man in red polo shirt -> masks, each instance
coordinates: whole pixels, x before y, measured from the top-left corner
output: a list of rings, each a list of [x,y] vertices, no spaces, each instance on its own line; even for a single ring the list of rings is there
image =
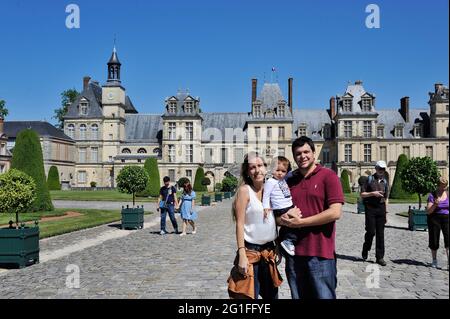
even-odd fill
[[[291,193],[294,205],[300,209],[301,215],[293,209],[278,219],[280,225],[298,229],[298,239],[295,250],[295,255],[292,260],[286,259],[286,272],[292,295],[301,299],[336,299],[337,273],[335,251],[335,221],[341,217],[344,197],[340,181],[335,172],[316,163],[314,142],[309,138],[304,136],[295,140],[292,145],[293,156],[298,167],[287,180]]]

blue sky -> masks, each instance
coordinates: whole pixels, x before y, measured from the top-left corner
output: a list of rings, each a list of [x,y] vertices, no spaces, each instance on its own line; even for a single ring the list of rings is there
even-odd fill
[[[240,112],[250,111],[251,77],[259,78],[259,91],[264,80],[271,80],[271,67],[276,67],[278,82],[287,98],[287,77],[294,77],[294,107],[299,108],[326,108],[331,96],[343,93],[348,81],[362,80],[367,91],[377,94],[377,108],[398,108],[401,96],[410,96],[411,107],[427,107],[428,93],[437,81],[448,85],[449,67],[448,0],[413,1],[407,0],[376,1],[346,0],[337,1],[327,0],[309,1],[301,0],[202,0],[180,1],[111,0],[31,1],[8,0],[0,2],[0,99],[6,100],[10,113],[7,120],[47,120],[53,122],[53,110],[60,105],[60,93],[67,88],[81,89],[83,76],[88,75],[101,83],[106,82],[106,64],[111,54],[114,38],[116,34],[118,55],[122,63],[122,83],[140,113],[162,113],[164,98],[176,93],[179,88],[189,88],[192,95],[200,97],[203,112],[221,111]],[[81,9],[81,29],[66,29],[66,5],[76,3]],[[366,29],[366,5],[376,3],[381,9],[381,29]]]

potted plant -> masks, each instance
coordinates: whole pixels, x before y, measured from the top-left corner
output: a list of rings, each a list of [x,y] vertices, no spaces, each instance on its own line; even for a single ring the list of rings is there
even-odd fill
[[[418,210],[414,207],[409,209],[409,221],[408,225],[410,230],[415,230],[419,228],[423,229],[427,229],[427,215],[426,210],[421,210],[422,204],[422,197],[436,189],[440,175],[436,163],[429,157],[423,157],[421,158],[413,158],[406,164],[401,172],[402,185],[403,189],[410,193],[414,193],[418,194],[419,203]]]
[[[98,184],[94,181],[91,181],[90,184],[91,187],[94,191],[97,190],[96,185]]]
[[[0,175],[0,213],[14,213],[16,218],[16,226],[11,220],[9,228],[0,229],[0,264],[17,264],[21,269],[32,262],[39,263],[39,228],[36,221],[34,227],[25,227],[25,224],[20,224],[19,219],[19,213],[27,212],[31,208],[36,197],[36,185],[33,179],[25,173],[15,169],[11,169],[6,173]]]
[[[130,228],[133,229],[142,229],[144,224],[144,207],[135,207],[135,194],[145,190],[149,177],[145,169],[138,166],[125,166],[120,172],[116,179],[119,192],[123,193],[132,194],[133,200],[133,205],[131,209],[127,204],[126,208],[122,207],[122,229]]]

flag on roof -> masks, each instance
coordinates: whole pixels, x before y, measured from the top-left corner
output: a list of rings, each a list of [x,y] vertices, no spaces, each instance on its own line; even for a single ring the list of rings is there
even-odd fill
[[[275,72],[276,71],[275,67],[272,67],[272,72]]]

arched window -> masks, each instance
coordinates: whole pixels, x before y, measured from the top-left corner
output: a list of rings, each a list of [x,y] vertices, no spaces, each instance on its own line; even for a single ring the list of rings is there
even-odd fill
[[[122,150],[122,154],[131,154],[131,150],[129,148],[125,148]]]
[[[67,134],[70,138],[74,139],[75,133],[75,126],[73,124],[69,124],[67,128]]]
[[[85,140],[86,138],[86,134],[87,126],[85,124],[81,124],[80,127],[80,140]]]
[[[139,148],[141,149],[138,149],[138,153],[140,154],[144,154],[148,152],[143,148]]]
[[[97,124],[93,124],[91,127],[91,139],[93,140],[97,140],[98,138],[98,129],[99,129]]]

